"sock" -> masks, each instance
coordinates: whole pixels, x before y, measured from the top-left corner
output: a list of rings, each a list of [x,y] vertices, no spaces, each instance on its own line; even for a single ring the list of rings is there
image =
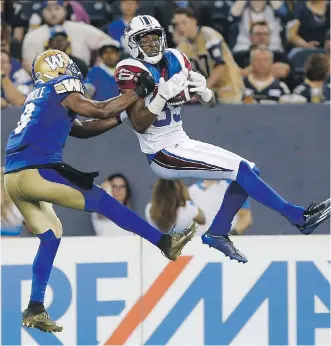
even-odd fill
[[[228,187],[225,193],[224,198],[222,204],[211,225],[209,229],[211,234],[216,235],[226,235],[230,232],[231,228],[231,224],[235,215],[242,206],[248,197],[248,195],[234,180]]]
[[[158,245],[163,233],[158,230],[141,218],[135,213],[120,203],[102,189],[94,185],[92,197],[85,193],[85,211],[98,213],[106,217],[125,230],[130,231],[142,237],[150,242],[154,245]]]
[[[303,216],[304,208],[300,206],[294,205],[286,201],[274,190],[257,175],[254,171],[254,169],[251,169],[248,163],[243,160],[240,164],[238,173],[236,181],[247,193],[251,197],[257,201],[274,210],[278,212],[286,218],[287,218],[289,222],[295,225],[302,225],[305,221]]]
[[[42,234],[38,234],[40,241],[40,245],[33,263],[32,270],[33,274],[32,281],[32,286],[29,307],[38,309],[38,305],[40,309],[40,304],[43,304],[44,300],[46,287],[48,283],[49,278],[52,268],[54,259],[56,255],[61,239],[56,237],[53,231],[50,229]]]

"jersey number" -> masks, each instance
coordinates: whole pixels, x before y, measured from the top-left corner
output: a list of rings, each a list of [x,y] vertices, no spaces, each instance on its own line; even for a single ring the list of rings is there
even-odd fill
[[[170,109],[166,106],[165,106],[161,114],[161,115],[165,114],[165,118],[164,119],[156,120],[153,124],[153,126],[158,127],[162,127],[170,125],[170,124],[172,120],[172,113]],[[179,122],[181,119],[181,115],[179,114],[173,114],[173,118],[175,122]]]
[[[25,107],[23,114],[21,116],[20,120],[17,124],[17,126],[15,130],[15,134],[19,134],[27,125],[31,118],[33,112],[35,108],[35,104],[33,103],[28,103]]]

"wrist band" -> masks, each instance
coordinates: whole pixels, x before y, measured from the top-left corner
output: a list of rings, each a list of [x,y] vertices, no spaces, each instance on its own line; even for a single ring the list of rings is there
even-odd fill
[[[166,103],[166,101],[163,97],[158,94],[157,94],[154,99],[149,105],[147,108],[148,108],[150,112],[156,115],[157,115],[162,112],[163,109]]]

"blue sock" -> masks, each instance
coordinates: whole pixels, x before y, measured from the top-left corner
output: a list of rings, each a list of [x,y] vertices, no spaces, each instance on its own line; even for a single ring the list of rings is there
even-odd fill
[[[98,213],[106,217],[125,230],[130,231],[142,237],[155,245],[159,242],[163,234],[163,233],[158,230],[141,218],[135,213],[120,203],[102,189],[94,185],[92,193],[84,193],[85,201],[85,211]]]
[[[286,201],[275,191],[266,183],[260,178],[256,171],[255,166],[252,170],[247,162],[243,161],[240,164],[238,173],[236,181],[247,193],[251,197],[257,201],[274,210],[277,211],[286,218],[287,218],[289,222],[295,225],[302,225],[305,221],[302,213],[306,210],[303,207],[291,204]]]
[[[46,287],[48,283],[49,277],[53,266],[53,262],[57,252],[61,239],[56,237],[54,233],[51,229],[42,234],[38,234],[40,241],[40,245],[32,266],[33,277],[32,278],[32,286],[30,298],[30,301],[43,303],[44,301]]]
[[[212,225],[210,227],[210,232],[214,235],[226,235],[230,232],[231,228],[231,224],[235,215],[242,206],[248,197],[248,194],[239,186],[237,182],[233,181],[228,187],[225,193],[223,201],[221,206],[213,221]]]

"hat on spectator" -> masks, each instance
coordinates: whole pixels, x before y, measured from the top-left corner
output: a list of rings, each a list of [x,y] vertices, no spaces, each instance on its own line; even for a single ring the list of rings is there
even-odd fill
[[[59,35],[63,35],[67,37],[68,37],[68,35],[66,31],[63,26],[59,25],[56,25],[50,28],[50,35],[49,39],[51,40],[52,39],[56,36]]]
[[[58,4],[56,5],[64,6],[64,0],[54,0],[56,1],[52,0],[50,1],[48,0],[43,0],[41,6],[42,10],[43,9],[49,5],[50,4]]]
[[[101,41],[98,48],[99,55],[102,55],[105,49],[110,47],[119,50],[121,49],[121,45],[118,41],[111,38],[109,38],[109,39]]]

